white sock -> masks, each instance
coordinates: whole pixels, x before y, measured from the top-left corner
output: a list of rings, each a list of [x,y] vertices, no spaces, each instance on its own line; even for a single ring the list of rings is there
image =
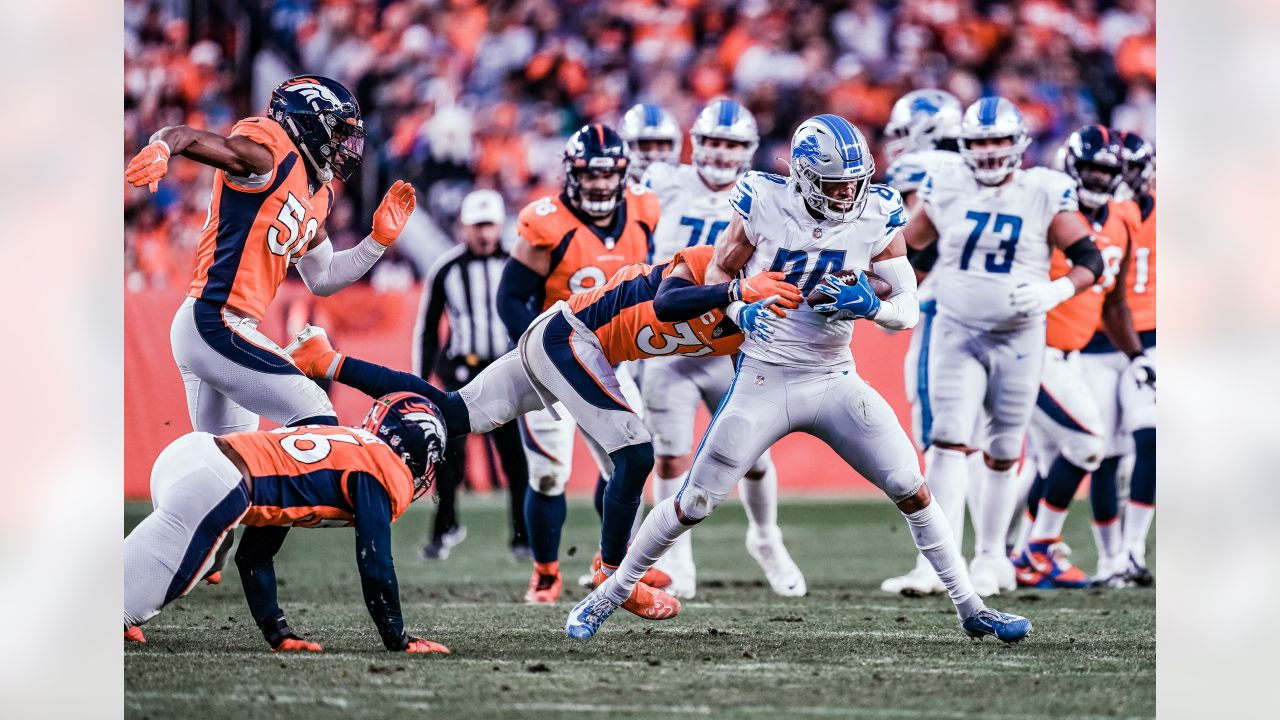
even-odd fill
[[[1006,552],[1005,543],[1017,502],[1018,487],[1016,466],[1003,470],[996,470],[988,468],[986,474],[986,485],[983,490],[980,513],[975,517],[976,556],[986,555],[1005,556]]]
[[[608,596],[617,603],[624,602],[645,573],[671,546],[679,538],[692,527],[679,522],[676,516],[674,498],[667,498],[658,503],[646,517],[619,567],[614,573],[606,589]]]
[[[1066,518],[1068,513],[1067,509],[1059,509],[1049,504],[1045,500],[1041,500],[1030,536],[1030,541],[1038,541],[1055,540],[1062,536]]]
[[[1017,536],[1013,550],[1014,554],[1019,555],[1025,551],[1030,538],[1032,529],[1034,524],[1034,520],[1027,511],[1021,512]]]
[[[917,548],[929,561],[934,570],[947,589],[961,619],[969,618],[986,606],[972,588],[963,559],[953,540],[953,536],[945,515],[936,503],[931,502],[928,506],[912,514],[903,513]]]
[[[774,465],[771,461],[767,463],[764,475],[758,480],[745,477],[738,482],[739,493],[749,524],[749,532],[764,534],[777,525],[777,473]]]
[[[1130,501],[1126,506],[1124,513],[1123,543],[1125,549],[1141,562],[1145,562],[1145,553],[1147,540],[1153,519],[1155,507]]]
[[[980,517],[984,490],[987,484],[987,470],[982,452],[974,452],[966,455],[966,467],[968,480],[964,500],[976,532],[976,519]],[[963,538],[963,522],[957,530],[957,537]],[[952,516],[948,513],[948,520],[953,520]],[[962,542],[961,551],[963,556]]]
[[[934,499],[944,514],[953,533],[953,537],[957,550],[962,552],[963,534],[966,498],[971,488],[971,479],[970,466],[965,453],[956,450],[932,446],[926,452],[926,482]]]
[[[674,544],[672,549],[666,553],[658,564],[660,568],[670,571],[673,564],[691,566],[693,562],[691,539],[691,535],[685,534],[680,536]],[[687,471],[672,478],[663,478],[655,475],[653,487],[654,503],[655,507],[664,500],[675,496],[684,484],[688,475]],[[633,543],[639,532],[639,526],[632,533]]]
[[[1092,528],[1099,559],[1098,563],[1100,576],[1104,570],[1108,572],[1116,570],[1116,561],[1123,549],[1122,529],[1118,518],[1114,518],[1111,522],[1104,523],[1092,522]]]
[[[667,498],[675,495],[680,489],[687,477],[687,471],[670,478],[664,478],[655,473],[653,477],[653,482],[652,489],[654,506]]]

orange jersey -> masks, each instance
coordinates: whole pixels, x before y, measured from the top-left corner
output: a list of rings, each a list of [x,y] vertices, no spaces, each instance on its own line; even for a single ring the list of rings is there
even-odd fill
[[[1117,274],[1130,246],[1131,238],[1136,231],[1137,217],[1126,204],[1111,202],[1103,210],[1100,222],[1093,222],[1094,239],[1104,261],[1104,275],[1096,284],[1053,308],[1047,315],[1046,341],[1048,346],[1065,351],[1079,350],[1086,346],[1100,325],[1105,297],[1115,286]],[[1054,249],[1051,256],[1050,279],[1057,279],[1067,274],[1072,267],[1061,250]]]
[[[604,286],[569,298],[569,306],[576,318],[596,335],[608,361],[615,364],[623,361],[679,355],[691,356],[726,355],[737,351],[743,339],[740,329],[719,310],[708,312],[692,320],[676,322],[663,322],[657,319],[652,304],[660,283],[680,264],[686,264],[692,272],[695,284],[702,284],[714,251],[714,246],[702,245],[680,251],[668,262],[656,265],[636,264],[626,266],[612,276]]]
[[[1152,193],[1129,203],[1138,217],[1138,225],[1133,236],[1129,271],[1126,280],[1126,298],[1132,314],[1135,330],[1140,333],[1156,330],[1156,195]]]
[[[518,234],[533,247],[551,251],[551,269],[546,279],[543,311],[559,300],[602,286],[619,270],[626,265],[643,262],[647,257],[659,216],[660,202],[643,186],[629,185],[617,209],[611,226],[601,229],[573,207],[563,194],[557,197],[544,197],[526,206],[518,216]]]
[[[240,121],[232,129],[232,135],[245,137],[268,148],[274,157],[275,165],[267,182],[258,188],[247,188],[231,181],[222,169],[215,172],[208,216],[199,239],[195,277],[188,294],[214,303],[228,305],[243,314],[260,320],[284,279],[290,265],[302,257],[332,208],[334,196],[331,186],[326,182],[312,195],[303,158],[280,124],[270,118],[252,117]]]
[[[408,468],[386,444],[364,429],[346,427],[310,425],[265,431],[235,433],[221,436],[244,460],[252,477],[252,504],[241,523],[256,526],[346,526],[353,521],[351,500],[347,491],[347,479],[353,473],[363,473],[373,477],[385,488],[390,499],[393,520],[401,515],[413,499],[413,479]]]

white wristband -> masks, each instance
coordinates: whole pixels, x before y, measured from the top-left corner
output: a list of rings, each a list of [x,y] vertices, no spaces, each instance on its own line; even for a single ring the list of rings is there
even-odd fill
[[[1055,292],[1054,297],[1056,305],[1073,297],[1076,293],[1076,289],[1073,281],[1068,276],[1063,276],[1053,281],[1050,286]]]

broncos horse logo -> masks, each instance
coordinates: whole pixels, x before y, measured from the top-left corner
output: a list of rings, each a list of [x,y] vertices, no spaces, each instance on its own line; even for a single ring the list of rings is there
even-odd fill
[[[288,85],[282,89],[292,92],[298,92],[316,112],[340,109],[343,104],[331,89],[314,80],[304,79]]]

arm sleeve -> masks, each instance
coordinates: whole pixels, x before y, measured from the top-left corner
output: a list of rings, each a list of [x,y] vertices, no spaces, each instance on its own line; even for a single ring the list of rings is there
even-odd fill
[[[725,307],[729,301],[729,282],[713,285],[698,285],[684,278],[668,277],[661,282],[653,302],[654,311],[658,320],[664,322],[675,322],[689,320],[707,312]]]
[[[328,296],[348,286],[363,277],[385,252],[386,247],[368,236],[352,249],[334,252],[331,241],[326,240],[306,253],[297,263],[297,269],[304,283],[312,293],[321,296]]]
[[[449,393],[437,388],[415,374],[397,371],[377,364],[352,357],[345,356],[334,379],[375,398],[394,392],[412,392],[423,396],[441,408],[450,437],[468,434],[470,430],[470,422],[465,403],[457,393]]]
[[[273,562],[274,555],[279,551],[289,528],[276,526],[247,526],[240,540],[235,555],[235,560],[249,609],[254,620],[261,630],[268,643],[274,645],[275,639],[290,632],[277,600],[277,586]]]
[[[347,480],[347,492],[353,509],[356,545],[356,559],[366,606],[387,649],[402,650],[406,644],[398,587],[391,550],[391,501],[386,489],[373,477],[365,473],[352,473]]]
[[[883,327],[893,330],[902,330],[914,327],[919,320],[920,311],[915,274],[910,262],[903,255],[874,263],[871,269],[891,286],[890,297],[880,303],[880,307],[872,320]]]
[[[506,262],[497,293],[497,303],[498,313],[508,332],[513,343],[517,341],[541,311],[542,305],[545,299],[545,287],[546,279],[516,259],[512,258]]]
[[[430,376],[438,358],[441,346],[440,323],[444,308],[444,282],[446,272],[437,272],[432,274],[425,286],[421,313],[422,318],[417,341],[418,352],[415,370],[420,377],[426,378]]]

